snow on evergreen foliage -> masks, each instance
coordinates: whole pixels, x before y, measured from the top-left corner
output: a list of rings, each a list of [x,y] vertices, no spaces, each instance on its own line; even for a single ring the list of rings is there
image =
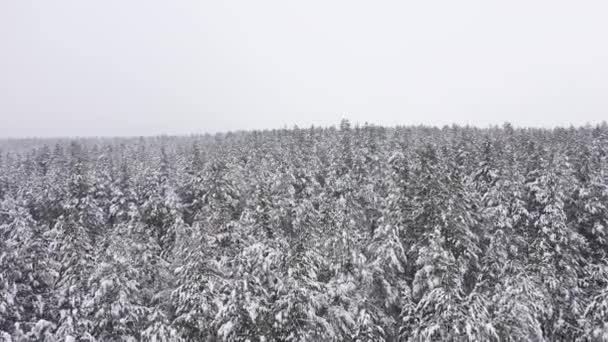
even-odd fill
[[[58,140],[12,151],[15,142],[0,147],[0,292],[0,341],[342,341],[379,342],[402,341],[608,341],[608,126],[545,130],[538,129],[447,127],[442,128],[354,126],[345,120],[338,127],[244,132],[185,137],[161,137],[132,139]]]

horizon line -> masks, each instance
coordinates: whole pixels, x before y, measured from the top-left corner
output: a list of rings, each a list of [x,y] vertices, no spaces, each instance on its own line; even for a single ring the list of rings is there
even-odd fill
[[[351,121],[347,118],[343,118],[338,124],[328,125],[311,125],[301,126],[294,124],[290,126],[284,125],[280,127],[259,128],[224,130],[209,132],[174,133],[162,132],[149,134],[133,135],[68,135],[44,136],[0,136],[0,140],[47,140],[92,139],[132,139],[141,138],[174,137],[213,136],[240,133],[263,132],[282,130],[290,130],[301,129],[306,130],[311,128],[320,129],[339,129],[340,123],[345,120],[349,122],[352,127],[363,127],[367,126],[389,128],[387,129],[408,128],[419,128],[442,129],[449,127],[455,127],[479,129],[483,130],[490,129],[501,129],[506,125],[511,125],[514,129],[523,130],[529,129],[538,130],[547,130],[579,128],[593,128],[608,125],[606,119],[595,123],[587,122],[584,124],[575,124],[547,126],[533,125],[518,125],[508,121],[497,123],[482,125],[463,123],[430,124],[423,123],[413,124],[376,124],[365,121],[364,123]]]

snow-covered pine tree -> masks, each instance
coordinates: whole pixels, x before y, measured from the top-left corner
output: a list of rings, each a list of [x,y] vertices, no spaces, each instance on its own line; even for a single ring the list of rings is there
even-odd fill
[[[83,310],[83,303],[88,292],[87,281],[95,263],[94,247],[96,241],[103,237],[103,217],[102,212],[94,198],[88,172],[86,152],[80,144],[73,142],[70,147],[69,177],[67,185],[67,196],[63,205],[63,213],[58,219],[49,235],[52,240],[50,247],[54,264],[53,271],[57,273],[54,285],[55,303],[58,312],[56,338],[62,339],[71,337],[76,338],[84,338],[89,336],[90,324]]]
[[[572,191],[570,195],[566,200],[565,209],[567,213],[569,222],[580,234],[584,236],[590,245],[593,252],[600,254],[599,258],[608,256],[608,183],[605,182],[606,177],[603,172],[602,164],[603,154],[602,147],[596,142],[590,146],[582,145],[577,153],[577,160],[575,166],[574,181],[571,187]]]
[[[53,278],[49,268],[49,260],[46,250],[47,242],[43,234],[44,230],[32,218],[20,199],[7,198],[0,203],[0,332],[12,337],[16,340],[26,340],[51,341],[54,326],[52,304],[49,298],[52,294],[50,290]]]
[[[180,203],[170,179],[169,168],[169,160],[164,146],[161,146],[159,159],[156,165],[145,169],[143,177],[140,181],[138,190],[139,204],[142,222],[146,225],[146,228],[155,239],[162,257],[167,258],[170,256],[175,242],[177,231],[182,223],[182,216]]]
[[[241,240],[239,225],[240,214],[238,208],[238,201],[239,195],[229,179],[228,168],[223,160],[215,160],[207,164],[203,174],[203,181],[202,188],[206,190],[201,200],[203,205],[194,222],[189,240],[185,240],[178,255],[175,272],[177,279],[177,286],[172,295],[172,301],[175,307],[176,318],[175,322],[182,336],[188,340],[202,340],[215,338],[217,331],[213,324],[213,320],[217,312],[219,304],[215,301],[220,299],[222,295],[220,290],[226,288],[225,284],[229,279],[229,270],[226,265],[239,251]]]
[[[377,320],[371,323],[378,326],[374,334],[368,332],[368,338],[379,341],[390,340],[397,335],[399,315],[404,310],[412,310],[411,289],[407,280],[408,265],[407,254],[407,232],[409,225],[410,212],[412,207],[410,169],[405,155],[400,151],[396,151],[389,160],[391,171],[391,176],[388,182],[388,194],[379,227],[375,230],[373,239],[369,246],[370,268],[374,278],[369,291],[370,300],[380,309],[373,310],[374,306],[370,306],[366,311],[369,316]]]
[[[183,219],[186,224],[191,225],[193,224],[203,205],[202,201],[206,190],[203,187],[203,175],[204,163],[202,153],[198,144],[195,141],[189,153],[185,171],[181,184],[177,192],[180,198],[182,205]]]
[[[94,264],[93,248],[89,236],[88,231],[73,214],[60,217],[50,234],[52,240],[51,247],[54,264],[53,271],[57,273],[53,289],[55,300],[54,306],[58,309],[56,338],[63,339],[70,337],[77,338],[86,338],[90,330],[90,323],[87,319],[82,309],[88,290],[87,281]]]
[[[562,155],[558,152],[553,152],[544,159],[539,158],[540,169],[530,171],[526,184],[527,210],[529,214],[528,228],[530,239],[530,250],[528,266],[545,286],[548,295],[547,306],[553,308],[551,315],[541,319],[544,337],[556,341],[566,341],[573,340],[577,334],[578,325],[577,320],[582,312],[584,303],[577,300],[581,295],[581,290],[578,285],[578,279],[583,276],[584,261],[583,256],[588,247],[584,238],[568,225],[568,221],[564,209],[565,192],[567,179],[564,173],[567,165]]]
[[[480,252],[476,231],[478,224],[471,202],[464,189],[457,169],[449,164],[440,164],[434,146],[428,145],[419,152],[420,164],[416,172],[416,186],[414,194],[415,202],[411,224],[413,228],[411,232],[416,239],[413,246],[417,251],[416,263],[417,269],[412,285],[412,295],[417,307],[412,311],[403,313],[403,321],[402,336],[411,340],[439,338],[443,340],[458,340],[470,335],[475,338],[486,338],[491,332],[484,325],[483,317],[469,317],[470,312],[464,311],[463,302],[472,291],[469,279],[476,268]]]
[[[107,238],[107,245],[97,258],[95,267],[88,279],[89,292],[87,298],[82,304],[88,318],[91,322],[90,332],[97,340],[128,341],[141,341],[141,332],[145,326],[148,309],[145,305],[143,293],[150,284],[146,282],[148,276],[139,262],[146,252],[137,247],[142,245],[142,241],[136,241],[132,230],[137,222],[120,222],[115,227]]]
[[[583,313],[580,323],[583,333],[579,335],[578,341],[608,341],[608,320],[605,319],[608,317],[608,259],[596,260],[596,261],[585,266],[587,275],[584,281],[589,299]]]

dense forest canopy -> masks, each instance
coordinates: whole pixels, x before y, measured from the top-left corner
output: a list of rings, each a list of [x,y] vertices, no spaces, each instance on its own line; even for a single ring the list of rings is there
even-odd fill
[[[355,126],[344,120],[339,127],[256,131],[196,136],[105,139],[7,140],[0,142],[0,336],[7,341],[511,341],[608,341],[608,126],[546,129],[519,129],[508,125],[484,129],[453,126],[444,128]]]

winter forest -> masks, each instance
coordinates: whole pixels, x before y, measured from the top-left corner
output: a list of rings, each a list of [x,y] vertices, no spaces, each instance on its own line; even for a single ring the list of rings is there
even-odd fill
[[[608,341],[608,125],[547,129],[515,128],[509,124],[487,128],[448,126],[442,128],[359,126],[343,120],[338,127],[285,129],[171,137],[0,140],[0,339],[7,341],[374,341]]]

